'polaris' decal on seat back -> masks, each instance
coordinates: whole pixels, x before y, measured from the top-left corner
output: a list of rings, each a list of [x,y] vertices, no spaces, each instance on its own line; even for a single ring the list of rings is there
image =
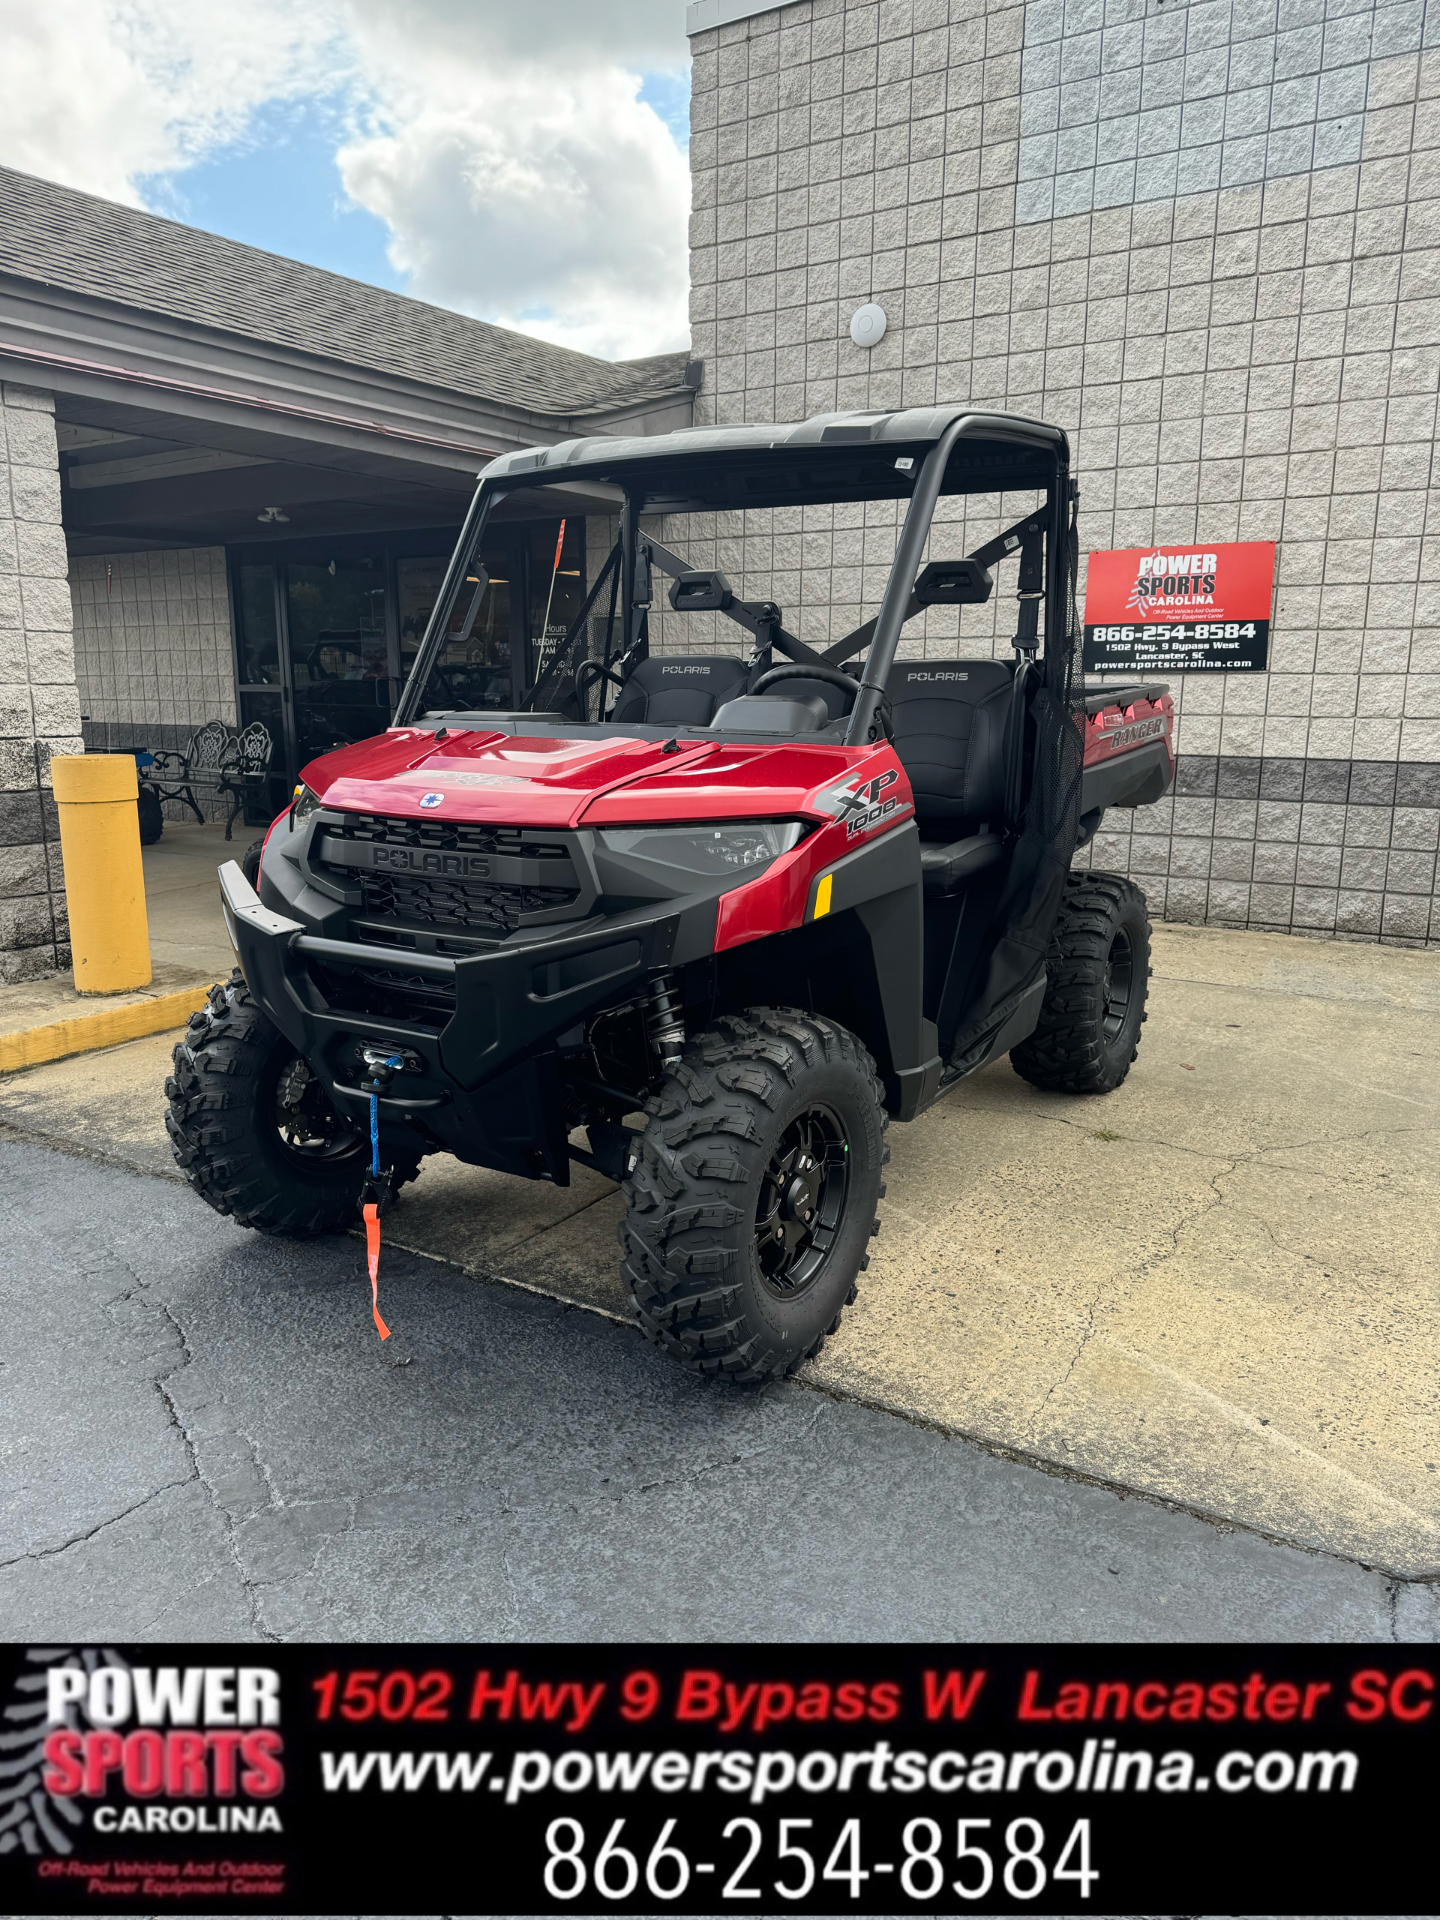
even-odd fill
[[[907,684],[922,682],[968,682],[968,671],[927,671],[912,671],[907,676]]]
[[[667,674],[709,676],[712,670],[710,666],[680,665],[662,665],[661,671],[662,675]]]

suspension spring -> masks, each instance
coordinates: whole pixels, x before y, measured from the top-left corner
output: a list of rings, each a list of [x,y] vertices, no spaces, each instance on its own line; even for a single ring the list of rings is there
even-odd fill
[[[673,1068],[681,1059],[686,1036],[683,1013],[683,1003],[678,979],[673,972],[667,972],[657,977],[650,987],[644,1005],[644,1020],[647,1040],[666,1070]]]

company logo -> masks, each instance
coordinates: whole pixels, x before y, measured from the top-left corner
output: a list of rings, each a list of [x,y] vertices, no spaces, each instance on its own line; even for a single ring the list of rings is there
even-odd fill
[[[663,665],[661,669],[662,675],[669,674],[689,676],[710,676],[712,669],[708,666],[701,666],[687,665],[683,666],[671,665]]]
[[[18,1702],[6,1708],[8,1772],[24,1771],[0,1788],[1,1830],[31,1856],[72,1855],[80,1837],[66,1831],[88,1825],[96,1834],[207,1834],[280,1833],[283,1824],[273,1803],[286,1785],[278,1671],[262,1667],[132,1667],[108,1649],[30,1649],[24,1657],[31,1670],[17,1681]]]
[[[1198,552],[1180,553],[1148,552],[1141,555],[1126,610],[1137,609],[1144,618],[1153,606],[1196,608],[1214,605],[1218,571],[1218,554]]]
[[[967,682],[969,677],[968,672],[955,671],[918,671],[910,673],[908,677],[908,683],[927,682]]]
[[[422,795],[418,804],[423,808],[432,809],[441,805],[444,798],[444,794],[433,792]]]
[[[490,878],[492,865],[486,857],[376,844],[371,850],[372,866],[416,873],[477,878]]]

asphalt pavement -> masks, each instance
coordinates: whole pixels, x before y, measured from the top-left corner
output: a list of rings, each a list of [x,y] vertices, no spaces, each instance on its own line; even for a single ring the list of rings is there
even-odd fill
[[[10,1639],[909,1640],[1432,1640],[1440,1636],[1436,1589],[1003,1458],[915,1422],[799,1384],[750,1391],[694,1380],[611,1319],[411,1253],[386,1253],[381,1302],[396,1337],[383,1349],[371,1324],[361,1244],[343,1235],[306,1243],[267,1240],[218,1217],[179,1184],[13,1139],[0,1144],[0,1610]]]

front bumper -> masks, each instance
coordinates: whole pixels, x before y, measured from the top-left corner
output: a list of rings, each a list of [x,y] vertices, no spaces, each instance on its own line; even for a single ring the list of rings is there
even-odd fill
[[[649,974],[709,949],[715,915],[681,907],[675,903],[592,919],[576,931],[460,958],[407,951],[404,966],[454,987],[454,1010],[441,1030],[336,1006],[325,992],[325,980],[386,965],[387,951],[367,943],[324,937],[264,905],[234,861],[219,868],[223,914],[251,995],[323,1082],[338,1111],[366,1123],[369,1096],[359,1091],[362,1046],[386,1044],[409,1058],[378,1105],[382,1134],[406,1131],[471,1163],[568,1184],[569,1162],[556,1044],[599,1009],[635,994]]]

